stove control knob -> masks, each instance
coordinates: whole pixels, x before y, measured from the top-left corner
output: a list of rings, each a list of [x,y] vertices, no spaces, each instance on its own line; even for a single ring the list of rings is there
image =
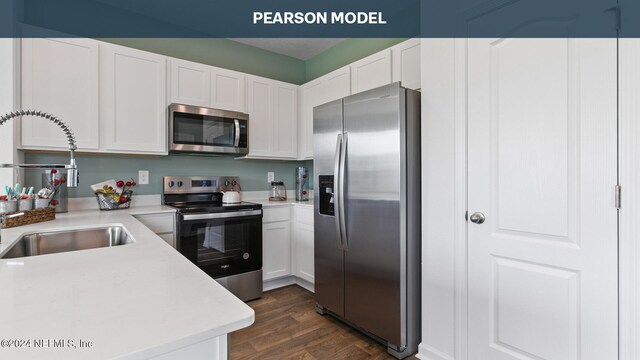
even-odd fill
[[[168,183],[168,185],[171,189],[175,184],[173,180],[172,180],[171,179]]]
[[[183,182],[182,181],[178,181],[177,184],[178,187],[182,187],[183,186]]]
[[[248,252],[247,254],[246,251],[243,255],[243,259],[246,260],[248,260],[250,256]]]

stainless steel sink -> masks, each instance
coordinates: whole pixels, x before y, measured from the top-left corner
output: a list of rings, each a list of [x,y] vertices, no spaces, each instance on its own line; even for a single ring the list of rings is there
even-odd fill
[[[16,241],[0,258],[5,259],[75,251],[82,250],[105,247],[110,247],[128,244],[135,242],[121,226],[112,226],[108,227],[66,231],[35,233],[25,235]]]

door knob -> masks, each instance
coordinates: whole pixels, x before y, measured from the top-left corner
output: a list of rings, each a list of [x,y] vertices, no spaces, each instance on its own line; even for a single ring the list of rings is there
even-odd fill
[[[470,221],[476,224],[480,224],[484,223],[485,219],[486,219],[484,214],[480,212],[474,212],[470,217]]]

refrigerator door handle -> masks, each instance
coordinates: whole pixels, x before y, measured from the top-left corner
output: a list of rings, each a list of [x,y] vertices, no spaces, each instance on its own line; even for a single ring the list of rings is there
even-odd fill
[[[340,175],[340,169],[342,145],[342,134],[337,134],[336,148],[334,158],[334,185],[333,189],[334,211],[334,215],[335,227],[337,235],[338,241],[338,248],[343,251],[343,242],[341,228],[340,217],[341,213],[339,196],[341,192],[339,181]]]
[[[348,236],[346,228],[345,199],[345,168],[347,155],[348,137],[348,133],[344,132],[342,139],[342,148],[340,160],[339,181],[339,195],[339,205],[340,209],[339,212],[340,230],[342,241],[344,251],[349,251],[349,245]]]

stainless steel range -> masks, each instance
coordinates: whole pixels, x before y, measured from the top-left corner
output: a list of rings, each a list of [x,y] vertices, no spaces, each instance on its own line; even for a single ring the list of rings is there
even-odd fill
[[[177,250],[187,258],[241,299],[245,301],[262,297],[262,205],[244,202],[226,203],[222,201],[224,192],[240,190],[239,177],[224,177],[206,176],[200,177],[164,176],[164,204],[174,207],[178,210],[177,243]]]

